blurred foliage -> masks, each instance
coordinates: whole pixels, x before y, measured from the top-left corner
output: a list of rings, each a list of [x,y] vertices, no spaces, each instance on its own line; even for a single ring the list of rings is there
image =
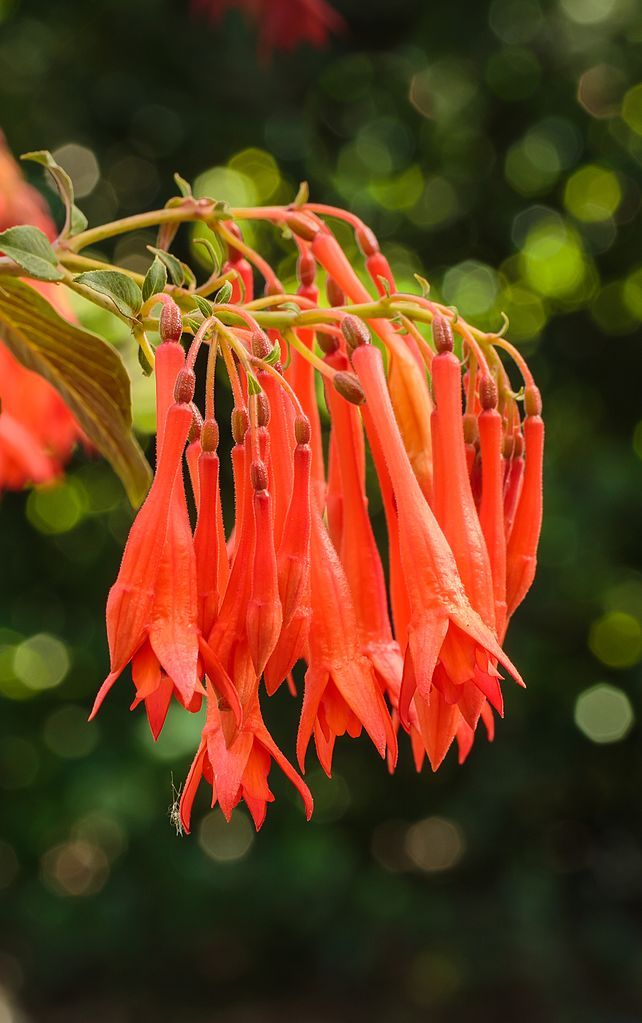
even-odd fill
[[[110,0],[101,4],[4,0],[0,4],[0,120],[14,152],[49,147],[70,172],[90,223],[165,202],[176,170],[216,197],[251,203],[288,199],[304,177],[314,198],[346,204],[371,222],[402,278],[424,273],[437,293],[481,325],[496,325],[505,310],[543,389],[548,433],[547,507],[538,580],[509,637],[509,650],[530,683],[527,691],[507,690],[507,713],[492,747],[480,742],[464,769],[449,759],[437,776],[414,775],[407,753],[393,780],[365,741],[339,745],[334,783],[309,771],[318,810],[308,827],[285,786],[273,778],[278,800],[258,838],[240,810],[229,829],[201,803],[202,823],[191,838],[177,841],[167,814],[195,747],[198,721],[174,720],[155,747],[139,714],[129,716],[127,682],[119,684],[97,724],[85,725],[86,711],[108,665],[102,613],[131,515],[119,485],[104,465],[78,457],[65,481],[52,489],[3,497],[0,536],[0,782],[3,810],[0,826],[0,1019],[10,1021],[269,1020],[485,1021],[632,1023],[642,1017],[642,857],[639,789],[642,639],[642,487],[640,175],[642,160],[642,12],[635,0],[496,0],[492,3],[335,0],[350,28],[331,49],[256,62],[253,34],[234,12],[218,27],[192,18],[184,0]],[[134,377],[139,429],[153,429],[149,388],[125,342]],[[297,711],[284,692],[267,706],[277,736],[291,735]],[[150,236],[118,241],[118,257],[138,269]]]

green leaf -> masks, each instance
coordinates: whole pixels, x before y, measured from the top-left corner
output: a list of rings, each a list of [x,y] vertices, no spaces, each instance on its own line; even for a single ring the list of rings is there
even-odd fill
[[[55,253],[45,234],[38,228],[28,225],[12,227],[0,233],[0,249],[9,257],[36,279],[48,281],[57,281],[63,279],[64,275],[58,266],[58,261]]]
[[[167,281],[167,271],[165,266],[158,256],[155,257],[145,276],[142,288],[142,295],[143,301],[147,301],[151,297],[164,291]]]
[[[218,304],[226,304],[231,300],[233,290],[230,281],[226,281],[219,290],[218,290],[214,296],[214,302]]]
[[[248,392],[250,394],[258,394],[262,392],[262,388],[257,378],[251,373],[246,373],[247,378]]]
[[[276,341],[271,351],[263,359],[264,362],[268,364],[273,365],[280,361],[281,357],[281,352],[280,343]]]
[[[181,267],[183,272],[184,280],[186,287],[190,289],[196,287],[196,277],[194,273],[189,266],[189,265],[181,261]]]
[[[428,296],[430,292],[430,284],[427,279],[420,275],[416,273],[413,275],[420,286],[422,294],[424,298]]]
[[[148,361],[143,348],[139,345],[137,352],[138,362],[143,372],[144,376],[148,377],[153,373],[153,368]]]
[[[201,325],[201,321],[199,321],[194,317],[187,317],[186,326],[191,330],[192,334],[196,334]]]
[[[301,181],[297,194],[292,205],[295,207],[299,207],[304,205],[308,202],[309,196],[309,186],[307,181]]]
[[[91,442],[107,460],[121,480],[133,505],[139,505],[147,492],[151,478],[151,471],[136,441],[131,428],[131,387],[128,374],[119,355],[113,347],[100,337],[66,321],[29,285],[17,279],[4,278],[0,284],[0,336],[19,361],[48,380],[56,389],[75,416]]]
[[[179,259],[172,254],[160,248],[148,245],[148,250],[158,257],[164,264],[174,285],[181,287],[184,282],[184,276],[183,265]]]
[[[213,306],[209,301],[202,296],[198,295],[193,295],[192,297],[196,305],[205,318],[212,316],[213,312]]]
[[[192,197],[192,187],[177,171],[174,175],[174,180],[180,191],[183,198],[187,198]]]
[[[83,285],[109,298],[117,310],[124,316],[131,319],[135,317],[140,309],[143,299],[142,292],[136,283],[128,276],[117,271],[105,271],[100,270],[85,272],[74,278],[75,282]]]
[[[84,231],[87,226],[87,219],[74,203],[74,191],[71,179],[67,172],[57,163],[49,151],[43,150],[22,154],[21,159],[36,162],[44,166],[50,173],[54,180],[65,207],[66,215],[65,224],[61,235],[73,235]]]
[[[211,258],[213,266],[212,267],[212,273],[218,273],[222,262],[221,252],[217,250],[211,238],[198,236],[193,239],[193,244],[203,246],[207,251]]]

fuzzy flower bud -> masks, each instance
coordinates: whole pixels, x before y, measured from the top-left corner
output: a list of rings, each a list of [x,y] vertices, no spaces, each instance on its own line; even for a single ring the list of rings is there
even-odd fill
[[[542,409],[542,404],[541,395],[539,390],[534,384],[528,386],[525,391],[524,398],[524,405],[526,416],[536,416],[541,415]]]
[[[319,346],[325,355],[330,355],[337,351],[339,347],[339,342],[336,336],[334,335],[323,332],[317,332],[316,339]]]
[[[260,427],[267,427],[270,421],[271,413],[269,400],[264,391],[262,391],[255,395],[256,408],[257,412],[257,425]]]
[[[432,325],[433,336],[436,348],[438,353],[452,352],[454,347],[453,335],[451,326],[448,320],[440,314],[435,314]]]
[[[373,231],[366,224],[361,224],[355,231],[356,240],[364,257],[368,257],[372,256],[379,251],[379,244]]]
[[[308,287],[313,286],[316,275],[316,262],[309,251],[305,251],[300,253],[297,263],[297,275],[298,279],[303,286]]]
[[[497,407],[498,397],[497,385],[492,377],[485,375],[481,379],[479,386],[479,398],[482,410],[486,411]]]
[[[297,415],[294,425],[295,437],[297,444],[302,445],[306,445],[310,443],[311,433],[311,428],[310,423],[307,417],[303,415]]]
[[[182,319],[180,310],[177,304],[172,300],[163,303],[159,321],[159,330],[161,342],[179,342],[182,334]]]
[[[345,296],[344,292],[337,282],[333,277],[329,276],[326,283],[326,292],[328,300],[331,306],[335,307],[345,305]]]
[[[352,315],[347,315],[343,320],[341,326],[342,332],[350,350],[353,350],[362,345],[370,343],[371,339],[370,331],[362,320]]]
[[[249,427],[249,419],[247,411],[242,408],[234,408],[231,417],[231,428],[232,434],[235,444],[242,444]]]
[[[219,432],[218,425],[215,420],[206,420],[201,431],[201,447],[204,452],[214,452],[217,450],[219,441]]]
[[[286,215],[285,219],[285,223],[292,233],[306,241],[312,241],[319,231],[318,225],[310,218],[300,213],[291,212]]]
[[[353,373],[341,371],[336,373],[333,379],[333,384],[336,390],[341,396],[352,404],[359,405],[365,403],[365,395],[357,377]]]
[[[264,462],[257,460],[252,462],[250,469],[250,478],[252,486],[255,491],[265,491],[268,487],[268,476],[266,467]]]
[[[195,388],[195,373],[190,369],[182,369],[177,375],[174,393],[174,399],[177,404],[190,404],[193,400]]]

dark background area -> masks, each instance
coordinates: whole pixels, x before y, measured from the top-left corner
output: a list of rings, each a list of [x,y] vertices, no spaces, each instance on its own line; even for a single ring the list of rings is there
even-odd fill
[[[69,167],[91,224],[165,203],[176,170],[216,197],[249,202],[288,201],[305,178],[314,198],[352,207],[371,222],[401,277],[423,272],[437,293],[482,327],[498,324],[503,310],[542,387],[547,428],[546,509],[539,575],[509,634],[508,649],[529,687],[506,689],[506,715],[491,746],[480,737],[465,767],[451,753],[437,775],[414,773],[407,748],[392,779],[366,740],[339,742],[332,784],[309,762],[308,779],[318,805],[311,824],[276,771],[271,775],[277,799],[259,836],[240,807],[228,828],[200,793],[195,833],[179,841],[167,813],[197,745],[198,721],[176,714],[155,747],[140,713],[128,714],[128,682],[119,683],[96,723],[88,727],[85,716],[108,665],[103,610],[132,514],[108,467],[77,455],[64,482],[51,489],[2,496],[0,529],[0,1021],[166,1021],[408,1021],[631,1023],[642,1019],[641,675],[642,651],[642,490],[640,166],[642,162],[642,12],[634,0],[497,0],[493,3],[336,0],[348,27],[329,47],[256,61],[256,32],[234,11],[216,26],[178,0],[84,3],[0,2],[0,122],[14,153],[49,147]],[[298,707],[281,691],[267,707],[268,721],[291,756]],[[149,392],[126,345],[136,378],[137,423],[149,431]],[[117,257],[135,267],[149,238],[140,236]],[[39,170],[29,168],[30,181],[46,190]]]

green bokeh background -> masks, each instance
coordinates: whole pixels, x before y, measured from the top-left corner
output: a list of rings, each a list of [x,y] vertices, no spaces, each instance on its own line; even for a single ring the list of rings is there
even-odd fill
[[[366,740],[338,744],[334,784],[309,768],[318,811],[308,826],[289,788],[272,772],[277,800],[260,835],[254,837],[242,808],[227,831],[202,797],[194,835],[179,841],[168,817],[173,785],[184,778],[195,745],[197,722],[177,714],[155,748],[140,714],[128,714],[128,684],[118,685],[96,724],[86,726],[86,712],[107,667],[103,608],[132,514],[106,465],[77,456],[64,485],[51,491],[3,495],[0,516],[0,1015],[1,1023],[111,1021],[402,1021],[633,1023],[642,1018],[641,676],[642,650],[642,410],[640,401],[642,85],[642,12],[635,0],[497,0],[493,3],[337,0],[348,30],[328,48],[256,62],[254,34],[236,12],[217,27],[191,15],[184,0],[112,0],[99,4],[0,1],[0,122],[15,152],[49,147],[68,163],[91,223],[165,203],[175,170],[225,199],[287,201],[306,178],[314,198],[350,206],[371,222],[402,279],[422,272],[438,294],[483,327],[498,324],[503,309],[542,386],[547,426],[546,512],[538,580],[510,631],[508,649],[528,681],[527,691],[506,687],[507,712],[492,746],[480,740],[463,769],[450,756],[437,775],[415,775],[407,749],[392,780]],[[133,366],[138,427],[150,431],[149,390],[120,331],[109,318],[91,323],[109,331]],[[291,756],[297,709],[283,692],[268,707],[269,722]],[[115,254],[138,269],[151,237],[141,235]],[[37,168],[30,180],[46,189]]]

